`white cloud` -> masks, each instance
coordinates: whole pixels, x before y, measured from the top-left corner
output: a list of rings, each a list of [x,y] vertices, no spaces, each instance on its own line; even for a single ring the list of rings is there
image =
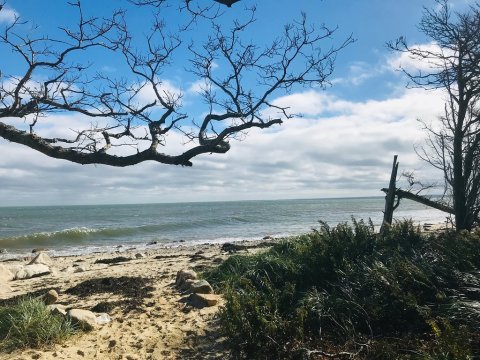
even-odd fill
[[[413,73],[418,71],[423,72],[430,72],[443,66],[443,62],[439,59],[451,55],[448,50],[440,48],[437,43],[420,44],[414,44],[409,47],[413,50],[427,55],[423,57],[417,54],[413,54],[410,52],[396,53],[388,59],[387,64],[392,70],[397,70],[402,69],[408,72]]]
[[[165,80],[161,82],[159,87],[158,85],[158,89],[161,96],[167,98],[177,98],[182,96],[182,90],[174,85],[171,81]],[[153,88],[152,84],[145,84],[141,89],[137,95],[136,100],[143,104],[146,103],[150,103],[158,99]]]
[[[233,142],[231,151],[223,155],[204,155],[194,159],[194,168],[173,167],[149,162],[126,168],[116,168],[101,166],[83,166],[49,158],[22,146],[0,140],[0,173],[10,175],[0,177],[0,195],[3,204],[104,203],[224,200],[244,199],[380,195],[379,189],[387,184],[393,154],[398,154],[402,169],[422,169],[422,165],[413,150],[413,143],[420,142],[424,135],[416,119],[421,116],[425,121],[434,120],[442,105],[441,94],[414,89],[409,89],[393,98],[381,101],[354,102],[313,91],[292,95],[278,100],[290,103],[293,109],[310,114],[306,118],[289,120],[281,126],[265,130],[252,130],[243,142]],[[167,141],[181,142],[180,134],[171,134]],[[311,106],[311,102],[329,110],[328,114]],[[80,119],[62,119],[69,126]],[[176,144],[171,150],[181,151],[181,144]],[[426,176],[435,176],[427,167]]]
[[[357,62],[352,63],[348,68],[348,76],[344,77],[339,77],[335,78],[330,82],[334,85],[338,84],[358,86],[362,84],[366,81],[383,73],[385,69],[381,66],[373,66],[370,64],[363,62]]]
[[[18,17],[19,16],[17,12],[13,9],[5,7],[2,7],[4,8],[0,10],[0,24],[4,23],[9,24],[13,23]]]

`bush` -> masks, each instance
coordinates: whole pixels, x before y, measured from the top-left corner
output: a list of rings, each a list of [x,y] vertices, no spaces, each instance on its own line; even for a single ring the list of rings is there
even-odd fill
[[[236,356],[259,359],[288,358],[290,353],[308,346],[356,352],[362,349],[369,358],[381,358],[385,352],[390,353],[406,346],[419,347],[413,353],[430,354],[442,344],[450,346],[449,359],[464,359],[456,349],[456,338],[447,334],[453,334],[453,329],[462,329],[463,335],[480,325],[479,317],[472,318],[464,306],[456,306],[458,299],[446,295],[461,288],[464,271],[479,270],[480,233],[450,233],[425,236],[410,220],[390,226],[381,236],[375,233],[372,224],[353,220],[353,225],[341,224],[331,229],[322,222],[319,229],[305,235],[285,240],[275,245],[267,252],[250,256],[233,256],[216,268],[206,272],[202,275],[224,292],[227,302],[220,315],[223,330]],[[433,335],[432,318],[442,322],[446,318],[452,319],[441,338]],[[375,343],[367,351],[362,342]],[[470,318],[470,324],[463,324],[461,318]],[[394,343],[384,339],[397,339]],[[407,352],[404,358],[410,358]]]
[[[0,308],[0,346],[3,351],[10,351],[16,349],[32,347],[36,348],[51,345],[63,341],[76,332],[76,330],[69,320],[60,315],[52,314],[43,302],[37,298],[25,298],[20,300],[16,305]]]

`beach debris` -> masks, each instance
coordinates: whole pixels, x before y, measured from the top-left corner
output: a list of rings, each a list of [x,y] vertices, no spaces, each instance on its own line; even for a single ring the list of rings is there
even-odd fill
[[[52,260],[46,253],[40,252],[29,262],[29,265],[37,264],[52,265],[53,261]]]
[[[146,255],[142,253],[136,253],[135,256],[135,258],[139,259],[147,257],[146,256]]]
[[[193,282],[190,286],[189,290],[193,293],[204,294],[211,294],[215,293],[211,285],[205,280],[198,280],[200,281]]]
[[[0,282],[7,282],[14,279],[14,273],[13,273],[5,266],[1,264],[0,265]]]
[[[212,294],[204,294],[194,293],[189,296],[189,301],[191,305],[197,308],[209,307],[217,305],[221,298],[221,296],[220,295]]]
[[[42,298],[43,302],[47,305],[51,305],[57,302],[59,298],[59,296],[56,290],[52,289],[48,291],[48,292],[44,294]]]
[[[31,251],[33,254],[41,252],[48,251],[48,249],[46,248],[35,248]]]
[[[93,330],[97,324],[97,316],[92,312],[88,310],[80,309],[72,309],[67,311],[67,315],[72,321],[80,326],[84,330]]]
[[[247,250],[248,248],[247,246],[233,243],[227,243],[229,242],[222,244],[221,250],[224,252],[232,253],[243,250]]]
[[[110,316],[106,313],[101,313],[96,317],[96,321],[97,325],[103,325],[107,324],[111,322],[111,320]]]
[[[209,259],[207,257],[201,254],[197,253],[190,256],[190,262],[194,262],[196,261]]]
[[[50,269],[47,265],[43,264],[33,264],[31,265],[27,265],[25,266],[15,274],[15,280],[28,279],[45,275],[52,273]]]
[[[127,257],[121,256],[117,257],[104,259],[97,259],[95,262],[95,264],[114,264],[118,263],[131,261],[132,259]]]
[[[180,288],[184,287],[185,284],[187,280],[195,280],[199,277],[195,271],[188,269],[181,269],[183,270],[178,271],[176,276],[175,285]]]
[[[153,297],[152,293],[155,289],[151,284],[152,280],[147,278],[139,277],[129,277],[124,276],[120,277],[114,277],[94,278],[86,280],[66,290],[65,293],[73,295],[83,299],[96,294],[104,294],[108,293],[120,295],[124,298],[111,304],[123,308],[124,313],[132,311],[140,311],[143,305],[144,299]]]

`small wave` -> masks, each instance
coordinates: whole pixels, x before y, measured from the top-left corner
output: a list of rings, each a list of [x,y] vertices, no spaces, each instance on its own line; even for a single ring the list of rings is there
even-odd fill
[[[30,234],[0,238],[0,246],[6,248],[19,248],[42,245],[43,246],[53,244],[70,244],[78,242],[84,239],[88,239],[94,234],[101,232],[101,229],[92,229],[84,227],[80,227],[76,228],[73,228],[49,232],[41,232]]]

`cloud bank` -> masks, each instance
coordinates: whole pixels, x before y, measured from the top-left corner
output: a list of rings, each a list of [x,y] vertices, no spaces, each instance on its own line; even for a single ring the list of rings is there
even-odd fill
[[[412,145],[422,142],[423,134],[417,119],[428,121],[435,119],[442,107],[442,93],[415,89],[403,89],[389,99],[354,102],[320,91],[310,90],[276,99],[277,104],[290,106],[293,112],[303,113],[305,117],[292,119],[281,126],[265,130],[252,130],[242,142],[234,141],[230,152],[224,155],[205,155],[194,159],[194,168],[185,168],[149,163],[127,168],[118,168],[88,165],[84,166],[50,158],[25,147],[0,140],[0,196],[3,205],[122,203],[193,201],[364,196],[381,195],[379,189],[387,185],[393,155],[398,154],[402,169],[416,169],[428,178],[436,177],[416,156]],[[62,133],[79,119],[70,117],[64,130],[58,127],[54,131]]]

